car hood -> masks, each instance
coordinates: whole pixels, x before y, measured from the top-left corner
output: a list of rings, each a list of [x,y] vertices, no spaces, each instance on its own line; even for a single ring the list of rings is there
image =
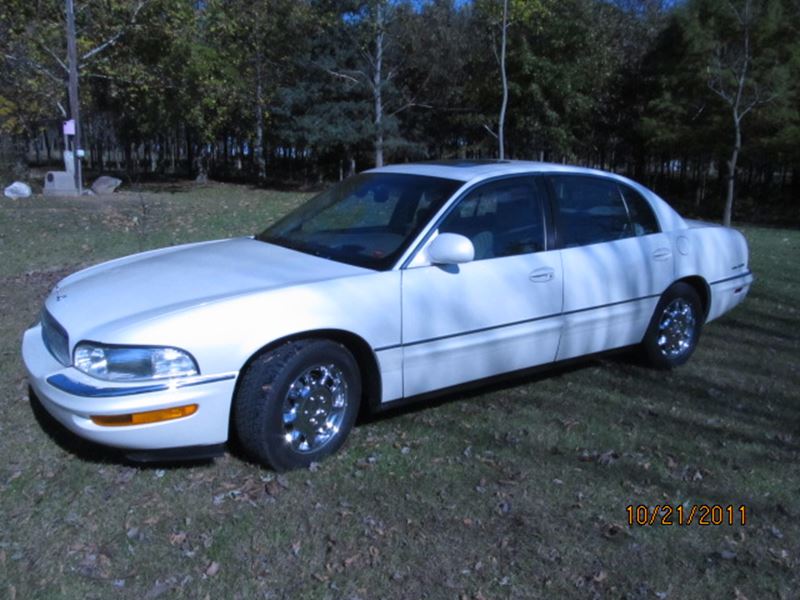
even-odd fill
[[[367,273],[366,269],[337,262],[247,238],[239,238],[179,246],[137,254],[97,265],[76,273],[59,282],[46,300],[46,308],[68,332],[71,343],[83,339],[92,339],[92,332],[110,326],[122,326],[200,305],[277,288]]]

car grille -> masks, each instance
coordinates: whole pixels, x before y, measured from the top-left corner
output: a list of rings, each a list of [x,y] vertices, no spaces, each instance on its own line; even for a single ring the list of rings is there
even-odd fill
[[[50,352],[58,361],[64,365],[69,365],[70,363],[68,336],[64,329],[50,314],[47,310],[43,310],[41,315],[42,337],[45,345]]]

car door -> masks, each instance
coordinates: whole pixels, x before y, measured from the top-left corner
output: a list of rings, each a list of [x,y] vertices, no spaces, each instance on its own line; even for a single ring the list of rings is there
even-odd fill
[[[404,394],[410,396],[498,374],[554,361],[561,328],[562,274],[560,252],[547,249],[546,191],[532,176],[502,179],[482,184],[466,194],[443,219],[436,233],[458,233],[470,238],[475,248],[475,260],[459,265],[432,265],[425,257],[424,245],[402,274],[403,350]]]
[[[553,175],[547,177],[554,203],[564,274],[564,328],[557,356],[559,360],[638,343],[642,339],[660,296],[672,282],[674,266],[668,236],[661,232],[652,209],[644,198],[631,187],[610,178],[574,175]]]

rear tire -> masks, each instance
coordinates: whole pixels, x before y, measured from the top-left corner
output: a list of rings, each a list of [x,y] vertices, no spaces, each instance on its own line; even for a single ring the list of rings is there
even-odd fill
[[[360,376],[358,366],[351,353],[342,345],[332,341],[311,339],[286,343],[255,358],[243,374],[234,402],[233,421],[238,438],[246,452],[259,462],[280,471],[307,467],[336,452],[343,444],[355,421],[361,398]]]
[[[642,342],[643,353],[651,366],[662,369],[670,369],[686,363],[696,348],[701,332],[704,318],[701,300],[693,287],[683,282],[677,282],[668,288],[662,296],[655,310],[646,334]]]

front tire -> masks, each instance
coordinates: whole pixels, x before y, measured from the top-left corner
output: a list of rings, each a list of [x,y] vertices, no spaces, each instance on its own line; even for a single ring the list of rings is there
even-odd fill
[[[703,325],[703,312],[701,300],[693,287],[683,282],[677,282],[668,288],[659,301],[642,343],[644,353],[649,363],[656,368],[669,369],[686,363],[696,348]]]
[[[357,363],[350,352],[342,345],[328,340],[309,339],[285,343],[256,357],[243,374],[234,402],[234,426],[243,447],[254,459],[279,471],[303,468],[336,452],[343,444],[355,421],[361,397],[360,375]]]

